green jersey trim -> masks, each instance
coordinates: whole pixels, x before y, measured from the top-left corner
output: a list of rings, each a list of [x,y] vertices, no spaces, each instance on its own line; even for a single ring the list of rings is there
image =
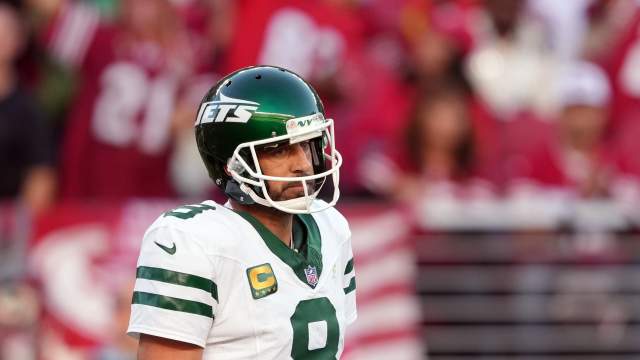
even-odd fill
[[[351,278],[349,285],[345,288],[343,289],[345,294],[348,294],[356,289],[356,285],[355,276]]]
[[[307,233],[306,226],[296,217],[294,217],[292,227],[292,244],[291,248],[306,257],[307,245]]]
[[[169,310],[194,314],[203,316],[213,318],[213,311],[211,306],[197,301],[187,300],[144,292],[135,291],[133,294],[132,304],[137,304],[151,306]]]
[[[353,271],[354,265],[354,259],[352,258],[353,259],[349,260],[345,268],[344,275],[346,275]]]
[[[312,285],[308,283],[305,271],[309,266],[315,267],[318,279],[320,278],[322,270],[321,235],[318,227],[312,215],[308,214],[300,214],[296,215],[301,222],[306,227],[307,241],[307,246],[306,257],[302,254],[296,252],[289,248],[258,220],[250,214],[245,211],[234,211],[251,224],[258,233],[272,253],[276,255],[279,259],[290,267],[301,281],[314,289],[316,284]]]
[[[189,287],[200,289],[210,293],[213,298],[218,302],[218,296],[217,285],[212,280],[198,276],[154,267],[141,266],[137,268],[136,277],[140,279],[145,279],[152,280],[179,285]]]

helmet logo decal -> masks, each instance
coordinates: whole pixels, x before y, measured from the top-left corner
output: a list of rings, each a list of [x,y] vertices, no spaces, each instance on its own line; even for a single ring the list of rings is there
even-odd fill
[[[195,125],[196,125],[214,122],[222,122],[245,123],[250,119],[253,114],[258,108],[260,104],[256,102],[233,98],[220,94],[219,100],[211,101],[203,103],[199,110]]]
[[[288,134],[295,134],[303,131],[313,126],[317,126],[321,125],[325,122],[324,117],[320,114],[314,114],[314,115],[306,117],[301,118],[297,118],[291,119],[286,122],[286,129]]]

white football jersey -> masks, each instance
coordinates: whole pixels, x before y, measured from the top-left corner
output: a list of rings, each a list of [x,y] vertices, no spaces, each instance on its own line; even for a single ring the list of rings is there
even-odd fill
[[[307,241],[306,257],[288,247],[248,213],[235,211],[209,200],[200,204],[184,206],[163,214],[148,229],[142,242],[138,264],[128,333],[137,336],[142,333],[194,344],[204,348],[204,359],[324,359],[339,358],[343,349],[345,328],[356,319],[355,275],[349,228],[346,219],[334,208],[309,215],[296,215],[305,228]]]

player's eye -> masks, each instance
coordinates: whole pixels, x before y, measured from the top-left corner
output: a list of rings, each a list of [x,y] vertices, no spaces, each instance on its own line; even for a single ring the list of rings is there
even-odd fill
[[[312,149],[310,141],[306,141],[301,143],[300,144],[300,145],[304,152],[307,157],[310,158],[312,153]]]
[[[288,146],[280,145],[282,146],[278,146],[271,151],[271,155],[278,157],[281,157],[287,155],[289,151],[289,147]]]
[[[266,146],[262,148],[262,152],[263,152],[270,156],[277,157],[283,157],[287,154],[289,150],[289,146],[286,144],[275,144],[267,146]]]

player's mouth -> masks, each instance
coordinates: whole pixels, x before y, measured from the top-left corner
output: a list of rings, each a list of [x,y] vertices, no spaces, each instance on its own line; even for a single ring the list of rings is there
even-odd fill
[[[282,192],[290,196],[287,197],[300,197],[305,196],[304,188],[301,181],[296,181],[286,184]],[[313,181],[307,181],[307,193],[311,195],[314,191]]]
[[[302,182],[304,181],[291,181],[286,185],[285,185],[283,190],[293,189],[297,190],[304,191],[304,188]],[[314,188],[314,181],[309,179],[306,183],[307,189],[309,193],[313,192]]]
[[[303,186],[301,182],[296,182],[296,183],[285,186],[284,190],[292,189],[295,190],[299,190],[304,191],[304,190]]]

